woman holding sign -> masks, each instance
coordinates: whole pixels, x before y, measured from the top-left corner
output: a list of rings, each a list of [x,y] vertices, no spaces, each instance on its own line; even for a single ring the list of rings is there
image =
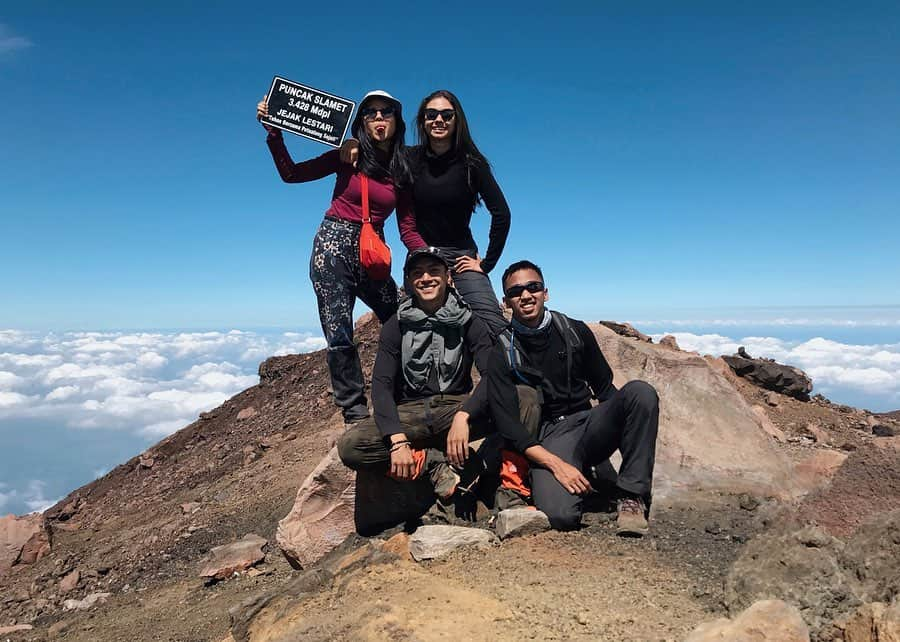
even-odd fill
[[[439,247],[451,264],[454,285],[473,312],[485,321],[495,336],[507,325],[488,276],[500,257],[510,228],[510,211],[504,196],[491,171],[489,163],[473,141],[463,109],[457,97],[447,90],[438,90],[425,97],[419,107],[416,122],[420,145],[408,150],[412,169],[416,230],[426,244]],[[478,257],[478,248],[471,231],[470,222],[476,207],[483,202],[491,215],[488,247],[483,259]],[[347,140],[342,147],[342,160],[353,162],[357,141]]]
[[[360,236],[364,233],[367,214],[378,237],[383,241],[383,222],[397,208],[401,239],[411,249],[425,244],[415,231],[411,209],[410,170],[404,148],[405,125],[399,101],[381,90],[367,93],[361,102],[351,129],[353,136],[359,140],[359,160],[355,168],[341,162],[336,149],[310,160],[294,164],[286,148],[281,131],[263,123],[268,133],[267,143],[281,178],[288,183],[310,182],[333,174],[337,176],[332,201],[315,236],[310,264],[310,276],[317,298],[320,321],[328,346],[327,357],[335,403],[341,408],[346,422],[355,422],[368,416],[362,369],[353,338],[353,308],[357,297],[368,305],[382,323],[397,311],[397,287],[388,270],[363,267],[360,258]],[[257,105],[257,116],[260,120],[268,114],[268,107],[265,99]]]

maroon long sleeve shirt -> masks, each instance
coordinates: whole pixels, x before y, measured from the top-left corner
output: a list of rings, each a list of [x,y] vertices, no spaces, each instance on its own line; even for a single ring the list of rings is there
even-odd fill
[[[360,174],[353,166],[340,161],[339,150],[329,151],[315,158],[295,164],[286,148],[281,132],[277,130],[268,134],[267,143],[280,176],[286,183],[300,183],[313,181],[336,173],[336,180],[331,205],[325,213],[326,216],[358,223],[362,221],[362,198]],[[427,245],[417,231],[410,190],[396,190],[391,179],[377,179],[369,177],[369,203],[372,225],[378,229],[382,228],[385,221],[396,208],[400,239],[410,251]]]

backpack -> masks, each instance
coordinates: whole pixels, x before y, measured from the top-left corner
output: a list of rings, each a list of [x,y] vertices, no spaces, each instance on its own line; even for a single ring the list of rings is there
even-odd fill
[[[527,364],[523,354],[515,344],[515,332],[510,326],[500,334],[498,338],[503,348],[509,366],[518,381],[526,385],[540,389],[540,384],[543,378],[541,372]],[[567,388],[569,398],[571,398],[571,382],[573,357],[574,353],[581,350],[583,345],[582,339],[566,315],[550,309],[552,322],[565,340],[566,352]]]

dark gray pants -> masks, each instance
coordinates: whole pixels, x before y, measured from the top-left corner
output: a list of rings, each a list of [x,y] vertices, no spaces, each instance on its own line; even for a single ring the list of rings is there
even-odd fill
[[[651,385],[642,381],[631,381],[624,386],[609,399],[592,408],[567,417],[559,421],[544,423],[540,431],[540,441],[542,446],[565,461],[586,473],[592,466],[601,465],[617,450],[622,454],[622,462],[616,481],[617,487],[629,494],[640,496],[648,503],[651,493],[659,410],[657,393]],[[531,467],[532,493],[536,507],[546,513],[553,527],[560,530],[572,530],[580,525],[582,510],[582,498],[567,491],[546,468]]]
[[[468,271],[459,273],[451,269],[451,273],[456,290],[467,304],[475,315],[486,322],[494,340],[508,324],[502,313],[501,308],[488,275],[480,272]],[[462,256],[476,257],[475,251],[446,247],[440,247],[442,255],[454,266],[456,259]]]

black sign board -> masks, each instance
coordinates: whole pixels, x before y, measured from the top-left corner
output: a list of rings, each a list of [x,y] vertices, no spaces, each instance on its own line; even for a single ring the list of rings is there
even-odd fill
[[[267,96],[268,116],[262,119],[265,123],[286,131],[335,147],[339,147],[346,133],[355,105],[352,101],[275,76]]]

